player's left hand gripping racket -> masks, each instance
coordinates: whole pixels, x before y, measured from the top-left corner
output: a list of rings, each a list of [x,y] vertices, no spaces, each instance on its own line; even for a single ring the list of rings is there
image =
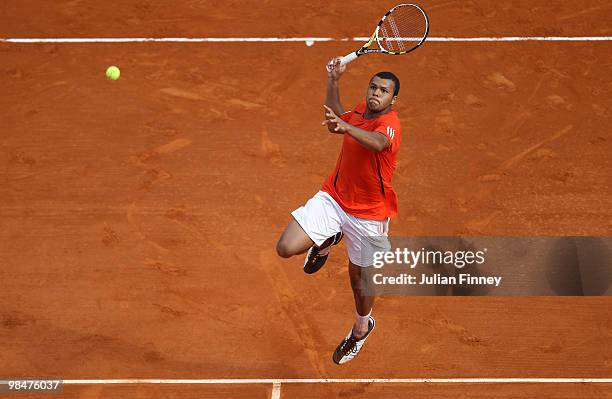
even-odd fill
[[[344,65],[354,60],[362,55],[370,53],[382,53],[396,55],[406,54],[418,48],[425,40],[429,32],[429,18],[423,9],[415,4],[399,4],[387,12],[381,19],[368,42],[356,51],[344,56],[341,60],[340,65]],[[375,41],[379,48],[369,48]],[[334,65],[327,65],[329,71]]]

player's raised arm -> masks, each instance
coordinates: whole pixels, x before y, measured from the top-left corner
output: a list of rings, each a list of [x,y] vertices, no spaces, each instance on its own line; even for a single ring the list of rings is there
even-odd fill
[[[344,109],[340,101],[339,86],[339,80],[346,67],[339,64],[342,57],[336,57],[327,64],[334,66],[329,68],[328,69],[327,74],[328,74],[325,105],[332,109],[336,115],[341,115],[344,113]]]

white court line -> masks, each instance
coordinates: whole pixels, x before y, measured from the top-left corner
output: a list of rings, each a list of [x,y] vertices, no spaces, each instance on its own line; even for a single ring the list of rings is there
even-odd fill
[[[281,383],[279,382],[274,382],[271,396],[271,399],[280,399],[281,397]]]
[[[65,385],[128,384],[273,384],[271,399],[281,399],[281,384],[305,384],[328,383],[375,383],[384,384],[389,383],[402,384],[483,384],[552,383],[578,383],[582,384],[589,383],[612,383],[612,378],[379,378],[335,379],[330,378],[326,379],[132,379],[62,380]]]
[[[158,42],[180,43],[185,42],[237,43],[240,42],[327,42],[350,41],[368,41],[369,37],[336,38],[326,37],[247,37],[240,38],[238,37],[230,38],[215,37],[201,38],[176,38],[169,37],[165,38],[0,38],[0,43],[117,43]],[[574,42],[591,41],[612,41],[612,36],[569,36],[565,37],[557,36],[508,36],[504,37],[431,37],[427,38],[427,42],[510,42],[533,41],[570,41]]]
[[[338,379],[329,378],[325,379],[117,379],[63,380],[63,384],[69,385],[132,384],[227,384],[272,384],[271,399],[281,399],[281,384],[304,384],[327,383],[376,383],[383,384],[388,383],[403,384],[483,384],[552,383],[577,383],[581,384],[590,383],[612,383],[612,378],[372,378]]]
[[[63,380],[63,384],[83,384],[87,385],[110,384],[278,384],[279,388],[281,384],[303,384],[326,383],[399,383],[412,384],[416,383],[439,384],[486,384],[505,383],[509,384],[524,383],[612,383],[612,378],[366,378],[344,379],[322,378],[324,379],[96,379],[88,380],[84,379],[74,380]]]

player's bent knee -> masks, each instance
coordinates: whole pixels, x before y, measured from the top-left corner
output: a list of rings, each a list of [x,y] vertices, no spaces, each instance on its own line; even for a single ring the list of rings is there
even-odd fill
[[[290,249],[289,245],[281,239],[282,240],[279,240],[276,246],[276,250],[278,255],[283,258],[288,258],[294,255]]]

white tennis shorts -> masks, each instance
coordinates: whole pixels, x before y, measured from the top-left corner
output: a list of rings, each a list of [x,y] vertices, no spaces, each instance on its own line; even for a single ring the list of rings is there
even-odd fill
[[[382,221],[362,219],[346,213],[330,195],[322,190],[315,194],[305,205],[293,211],[292,216],[316,245],[320,245],[327,239],[342,231],[345,237],[350,261],[357,266],[366,267],[373,265],[374,252],[380,251],[387,252],[391,247],[388,239],[389,219]]]

